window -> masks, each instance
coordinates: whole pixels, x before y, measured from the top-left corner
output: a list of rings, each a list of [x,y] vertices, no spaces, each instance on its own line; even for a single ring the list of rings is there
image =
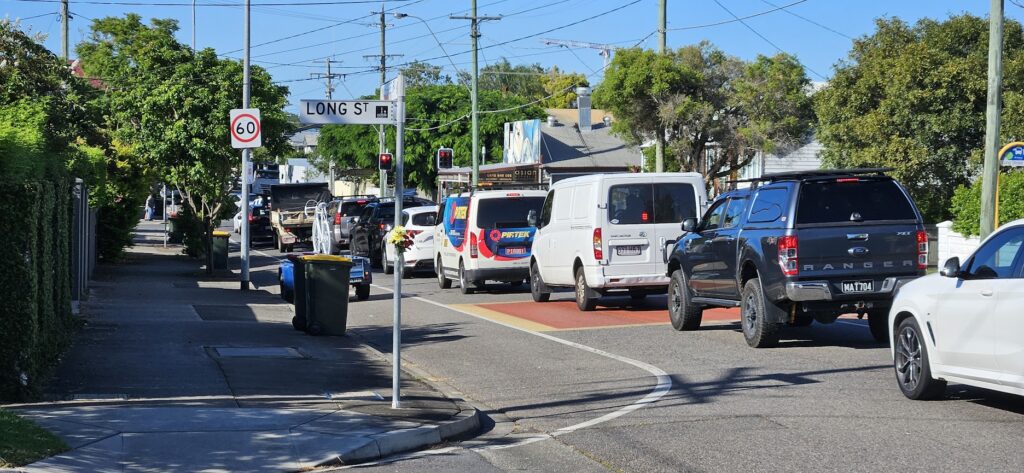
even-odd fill
[[[679,224],[687,218],[696,217],[697,207],[695,194],[692,184],[665,183],[654,184],[654,223],[660,224],[667,223]]]
[[[531,210],[540,211],[544,201],[543,197],[505,197],[501,198],[494,198],[480,199],[477,204],[476,225],[482,229],[505,228],[520,228],[529,227],[528,215]]]
[[[436,212],[424,212],[415,214],[412,218],[412,225],[419,226],[434,226],[436,221]],[[404,220],[408,221],[408,214],[406,214],[406,218]],[[405,225],[405,222],[402,223]]]
[[[613,185],[609,191],[609,219],[611,224],[624,225],[653,223],[652,185],[648,184]]]
[[[747,199],[742,197],[735,197],[730,199],[725,211],[722,226],[724,228],[730,228],[736,226],[739,222],[746,207]]]
[[[1018,228],[1002,232],[979,248],[971,259],[965,272],[971,279],[980,279],[1009,278],[1020,277],[1016,270],[1022,244],[1024,240],[1024,229]]]
[[[723,199],[715,203],[707,212],[702,222],[702,231],[718,229],[720,227],[723,213],[725,209],[725,205],[727,201]]]
[[[752,204],[751,212],[748,221],[752,223],[764,223],[776,221],[783,216],[784,211],[787,207],[789,194],[785,188],[766,188],[760,190],[757,194]]]
[[[543,227],[549,224],[551,220],[552,209],[555,192],[553,191],[549,191],[540,212],[538,227]]]
[[[834,180],[812,181],[802,184],[797,214],[797,224],[808,224],[847,223],[851,222],[916,220],[916,214],[911,203],[894,180],[883,178],[840,178]]]
[[[351,201],[349,202],[342,202],[340,208],[340,212],[342,216],[350,216],[359,215],[366,204],[366,201]]]

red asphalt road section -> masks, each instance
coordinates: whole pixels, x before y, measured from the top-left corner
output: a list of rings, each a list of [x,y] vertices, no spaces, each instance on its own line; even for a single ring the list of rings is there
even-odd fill
[[[595,311],[583,312],[578,309],[574,301],[555,301],[544,303],[531,302],[497,303],[475,304],[479,307],[551,327],[553,329],[570,329],[593,328],[614,326],[663,324],[670,323],[666,307],[658,305],[643,305],[636,307],[608,307],[599,305]],[[712,308],[704,310],[702,322],[739,322],[739,309]]]

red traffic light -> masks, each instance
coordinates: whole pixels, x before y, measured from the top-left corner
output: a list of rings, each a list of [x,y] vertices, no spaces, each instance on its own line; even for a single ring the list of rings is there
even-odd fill
[[[439,148],[437,152],[437,169],[449,169],[453,167],[453,150],[450,148]]]
[[[379,156],[379,169],[384,171],[388,171],[392,170],[393,166],[393,155],[390,153],[381,153]]]

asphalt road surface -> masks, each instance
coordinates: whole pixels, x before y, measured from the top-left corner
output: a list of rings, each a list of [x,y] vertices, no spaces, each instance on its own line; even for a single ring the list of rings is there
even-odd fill
[[[473,295],[461,295],[457,287],[441,291],[432,273],[403,280],[403,362],[436,385],[471,402],[489,415],[486,432],[472,439],[355,468],[373,471],[636,471],[1024,471],[1024,404],[1022,398],[951,384],[943,401],[917,402],[904,399],[895,383],[888,347],[872,341],[865,321],[846,319],[833,324],[787,329],[778,348],[756,350],[745,345],[735,312],[720,310],[708,314],[699,332],[675,332],[668,323],[663,295],[634,306],[628,297],[608,298],[596,313],[577,313],[569,293],[557,293],[548,304],[532,303],[526,286],[493,285]],[[391,353],[392,277],[376,272],[370,301],[349,303],[349,331],[383,352]],[[272,285],[275,250],[263,249],[253,255],[254,280]]]

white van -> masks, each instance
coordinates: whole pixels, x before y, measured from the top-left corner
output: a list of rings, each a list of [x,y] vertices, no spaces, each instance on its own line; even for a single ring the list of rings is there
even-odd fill
[[[537,228],[532,251],[530,280],[533,299],[539,303],[549,300],[552,287],[574,287],[578,308],[583,311],[593,310],[599,297],[615,290],[625,290],[635,300],[642,300],[647,294],[665,293],[668,285],[666,255],[667,247],[681,235],[680,224],[685,218],[699,217],[707,204],[707,196],[702,175],[698,173],[631,173],[627,174],[597,174],[566,179],[552,184],[541,210],[535,219]]]
[[[442,204],[440,222],[435,228],[435,269],[441,289],[450,288],[453,279],[457,279],[462,293],[469,293],[489,280],[499,281],[519,285],[529,279],[529,264],[535,228],[528,223],[528,215],[539,213],[546,194],[543,190],[490,190],[464,193],[448,197]]]

